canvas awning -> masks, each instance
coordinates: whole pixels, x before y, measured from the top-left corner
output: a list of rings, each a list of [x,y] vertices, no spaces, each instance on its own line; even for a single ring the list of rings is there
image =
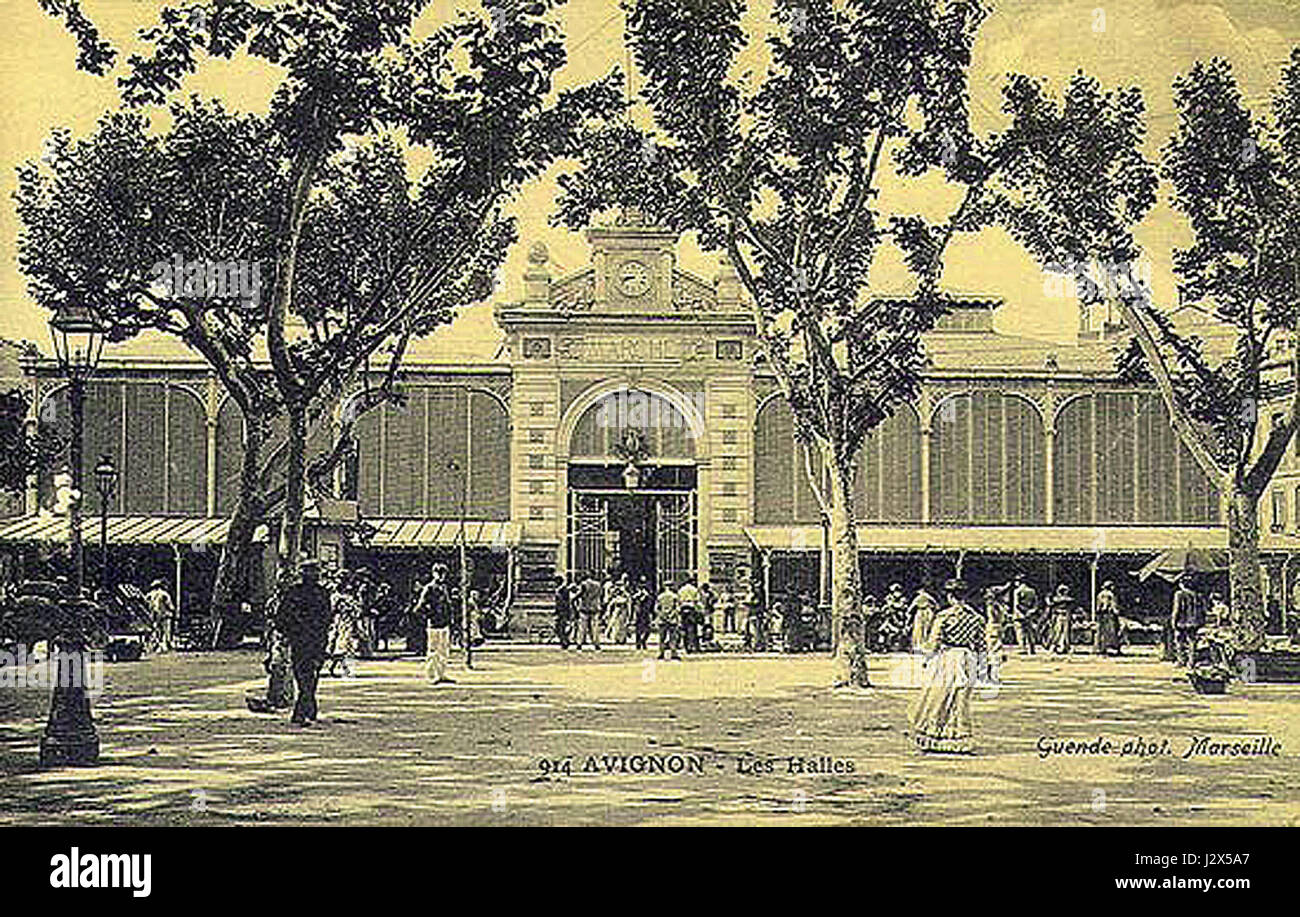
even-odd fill
[[[375,533],[364,543],[369,547],[381,549],[405,549],[448,548],[458,545],[461,523],[457,520],[424,520],[368,519],[362,525]],[[511,522],[467,520],[464,524],[465,543],[470,547],[504,548],[516,545],[520,542],[520,525]],[[353,543],[362,542],[354,534]]]
[[[224,544],[230,526],[227,518],[187,518],[133,515],[108,517],[107,542],[117,545],[153,545],[202,546]],[[47,514],[41,514],[0,522],[0,544],[66,544],[69,539],[69,521],[64,517]],[[83,543],[90,545],[99,542],[101,519],[92,515],[82,519],[81,532]]]
[[[1219,527],[1114,526],[1110,527],[1061,526],[885,526],[866,525],[858,527],[859,551],[882,553],[907,552],[956,552],[1080,554],[1159,553],[1176,545],[1208,549],[1225,548],[1227,544],[1226,529]],[[760,526],[746,527],[746,535],[759,549],[781,551],[816,551],[821,549],[823,534],[820,526]]]

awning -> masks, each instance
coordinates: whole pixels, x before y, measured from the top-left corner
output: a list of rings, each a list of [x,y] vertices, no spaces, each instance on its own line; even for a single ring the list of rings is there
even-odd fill
[[[1175,546],[1202,548],[1227,548],[1227,532],[1223,527],[1160,527],[1121,526],[1103,527],[1067,526],[886,526],[862,525],[857,530],[860,551],[880,553],[913,552],[949,552],[1089,554],[1158,553]],[[746,536],[761,549],[783,551],[816,551],[821,549],[823,535],[821,526],[755,526],[746,528]]]
[[[186,518],[155,516],[109,516],[107,530],[108,543],[119,545],[159,545],[202,546],[224,544],[230,526],[227,518]],[[69,539],[69,523],[66,518],[48,513],[0,522],[0,544],[66,544]],[[83,543],[93,545],[99,543],[101,521],[99,517],[91,515],[82,519],[81,532]]]
[[[461,526],[459,520],[423,520],[367,519],[362,524],[362,529],[373,531],[373,536],[366,540],[353,535],[353,544],[363,544],[372,548],[399,549],[449,548],[458,545]],[[504,548],[519,544],[521,528],[517,523],[494,521],[487,522],[467,520],[464,524],[465,542],[470,547]]]

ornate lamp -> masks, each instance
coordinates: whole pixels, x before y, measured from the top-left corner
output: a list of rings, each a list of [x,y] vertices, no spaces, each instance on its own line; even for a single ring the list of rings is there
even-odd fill
[[[70,381],[77,380],[84,382],[92,375],[102,354],[106,329],[105,325],[91,309],[83,305],[66,304],[59,307],[50,322],[56,355],[63,373]]]
[[[69,384],[72,429],[69,448],[71,490],[78,496],[69,503],[69,542],[74,565],[73,591],[62,599],[73,615],[68,630],[51,640],[58,660],[58,679],[53,689],[50,716],[41,742],[39,760],[42,767],[97,764],[100,744],[85,688],[86,615],[94,608],[82,599],[85,575],[81,525],[81,506],[85,388],[100,359],[107,327],[90,308],[79,304],[63,304],[49,321],[58,363]],[[75,676],[68,678],[75,665]]]
[[[104,454],[100,459],[93,471],[98,495],[100,499],[100,524],[101,558],[100,585],[105,590],[108,585],[108,550],[107,529],[109,506],[115,493],[120,474],[111,456]]]

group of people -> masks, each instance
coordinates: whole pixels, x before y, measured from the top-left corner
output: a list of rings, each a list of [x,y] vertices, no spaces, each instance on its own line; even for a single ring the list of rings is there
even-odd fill
[[[661,657],[681,658],[678,652],[695,653],[719,650],[718,635],[746,626],[748,603],[738,602],[726,585],[715,588],[708,583],[698,584],[688,577],[676,583],[666,580],[658,591],[654,593],[644,575],[634,582],[628,573],[603,575],[593,570],[578,575],[558,576],[555,591],[555,633],[561,648],[581,650],[589,643],[597,651],[603,644],[626,644],[631,639],[637,649],[647,649],[652,632],[658,631]]]
[[[286,639],[296,693],[291,722],[302,727],[313,724],[317,717],[316,691],[320,675],[327,664],[329,674],[351,675],[353,659],[374,654],[378,636],[375,625],[390,594],[382,582],[372,592],[370,578],[360,571],[343,571],[323,578],[320,563],[312,558],[301,562],[299,581],[287,589],[273,614],[275,630]],[[412,606],[412,613],[421,621],[425,631],[425,674],[430,683],[441,684],[454,681],[448,675],[452,642],[452,624],[458,617],[447,564],[435,563]],[[470,610],[468,639],[482,641],[477,592],[470,592],[466,599]]]

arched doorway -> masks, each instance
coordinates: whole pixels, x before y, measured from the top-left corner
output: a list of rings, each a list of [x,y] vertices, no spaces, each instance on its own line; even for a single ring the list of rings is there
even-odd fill
[[[618,575],[626,573],[634,583],[643,579],[652,590],[697,576],[699,557],[699,514],[697,452],[699,413],[681,399],[652,391],[621,387],[598,394],[580,406],[568,439],[566,569],[579,578],[590,572]]]

